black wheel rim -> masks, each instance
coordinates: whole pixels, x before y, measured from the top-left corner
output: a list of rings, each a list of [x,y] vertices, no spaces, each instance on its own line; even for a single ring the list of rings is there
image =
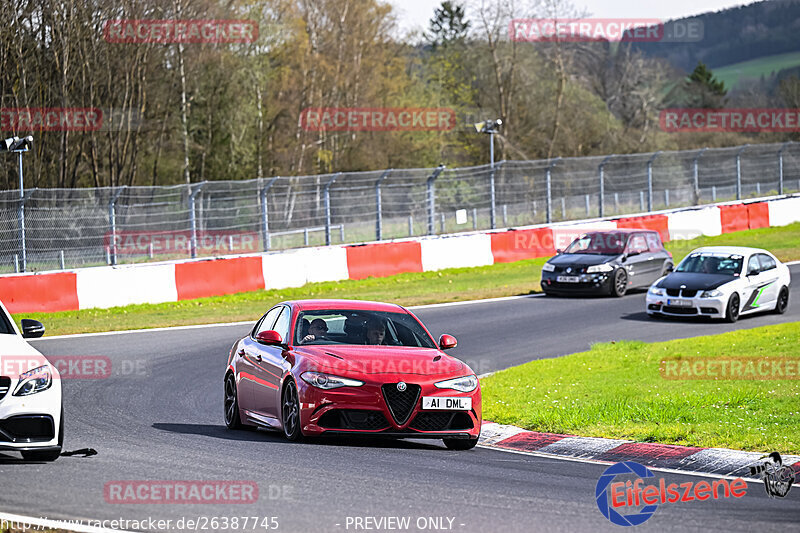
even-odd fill
[[[233,377],[231,376],[226,380],[225,387],[225,419],[227,424],[231,424],[234,420],[236,408],[236,389]]]
[[[284,429],[287,435],[292,436],[295,434],[298,424],[299,412],[295,384],[291,383],[286,388],[283,405],[283,413]]]
[[[627,276],[623,271],[619,271],[616,277],[615,284],[616,292],[619,294],[623,294],[625,291],[627,283]]]
[[[738,318],[739,314],[739,300],[738,296],[734,295],[731,299],[729,312],[732,319]]]
[[[779,295],[778,305],[778,309],[782,311],[783,310],[788,306],[788,291],[782,290]]]

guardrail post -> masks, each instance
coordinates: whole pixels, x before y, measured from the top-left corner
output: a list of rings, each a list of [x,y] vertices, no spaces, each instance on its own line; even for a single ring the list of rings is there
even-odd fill
[[[653,155],[648,161],[647,166],[648,193],[648,212],[653,212],[653,186],[652,167],[653,163],[657,157],[661,154],[661,151],[656,151]]]
[[[121,193],[128,187],[124,185],[112,191],[112,194],[109,202],[108,209],[111,239],[110,246],[110,261],[112,266],[117,264],[117,250],[115,205]]]
[[[548,166],[546,170],[546,222],[551,224],[552,220],[552,185],[551,174],[552,170],[555,166],[561,159],[560,157],[551,161]]]
[[[742,191],[741,170],[741,155],[744,150],[750,145],[746,144],[738,149],[736,156],[736,170],[737,174],[736,189],[736,199],[741,200]]]
[[[605,216],[604,199],[605,190],[604,179],[604,165],[617,154],[612,154],[605,157],[601,163],[598,168],[599,180],[599,217],[601,218]]]
[[[381,188],[381,184],[389,175],[393,169],[386,169],[375,183],[376,211],[376,241],[382,241],[382,211]]]
[[[505,159],[495,164],[493,164],[490,173],[490,225],[491,229],[496,229],[496,200],[495,177],[497,170],[505,163]]]
[[[269,232],[267,193],[273,185],[281,176],[277,176],[270,179],[264,187],[260,190],[261,208],[261,213],[262,239],[264,251],[268,251],[271,246],[271,240]]]
[[[206,183],[205,181],[190,187],[189,204],[191,231],[191,242],[190,246],[191,248],[190,252],[192,258],[196,258],[197,254],[197,231],[196,208],[196,197],[202,190]]]
[[[426,184],[427,188],[428,212],[428,235],[433,235],[435,232],[435,193],[434,182],[445,168],[445,165],[440,164],[427,180]]]
[[[783,196],[784,192],[784,173],[783,152],[788,146],[792,144],[792,141],[788,141],[783,144],[780,149],[778,153],[779,167],[779,175],[778,194]]]
[[[325,238],[326,246],[331,245],[331,216],[330,193],[330,187],[342,173],[340,172],[333,175],[324,186],[325,215]]]
[[[699,174],[699,160],[707,149],[707,146],[699,151],[693,160],[694,182],[694,188],[693,192],[694,196],[694,205],[699,205],[700,201]]]

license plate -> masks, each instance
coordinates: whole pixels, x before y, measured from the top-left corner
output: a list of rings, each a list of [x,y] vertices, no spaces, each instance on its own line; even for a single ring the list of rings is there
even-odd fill
[[[581,279],[577,276],[557,276],[557,282],[574,283],[578,283]]]
[[[434,397],[423,397],[422,408],[425,410],[471,410],[472,406],[472,399],[469,397],[446,397],[436,396]]]
[[[692,306],[692,302],[690,300],[680,299],[668,299],[666,303],[670,306],[683,307],[690,307]]]

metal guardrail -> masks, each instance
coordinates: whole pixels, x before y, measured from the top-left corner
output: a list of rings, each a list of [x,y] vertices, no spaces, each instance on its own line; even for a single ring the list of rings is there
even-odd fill
[[[724,148],[527,161],[502,161],[493,165],[453,168],[398,169],[233,181],[213,181],[175,186],[68,189],[39,189],[0,191],[0,271],[40,270],[265,251],[275,249],[332,244],[332,231],[339,230],[340,242],[361,242],[411,236],[495,228],[500,222],[507,227],[599,216],[618,215],[800,190],[800,147],[796,142]]]

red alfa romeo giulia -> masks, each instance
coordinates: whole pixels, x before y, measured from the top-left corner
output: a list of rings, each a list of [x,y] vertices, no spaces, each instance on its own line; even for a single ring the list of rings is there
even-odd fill
[[[305,300],[280,303],[270,310],[256,323],[250,334],[234,344],[229,354],[224,382],[226,426],[233,429],[251,426],[281,430],[289,440],[299,440],[302,436],[363,434],[403,438],[440,438],[449,449],[465,450],[476,446],[481,426],[481,394],[477,376],[466,364],[442,351],[456,346],[456,338],[442,334],[437,345],[424,325],[410,312],[399,305],[347,300]]]

